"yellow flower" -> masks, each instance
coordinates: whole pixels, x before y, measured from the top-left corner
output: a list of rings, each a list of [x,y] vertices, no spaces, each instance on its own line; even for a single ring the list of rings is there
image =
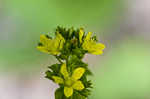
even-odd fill
[[[85,69],[81,67],[79,67],[74,70],[72,75],[70,77],[68,72],[67,69],[66,64],[62,64],[62,65],[60,70],[61,74],[65,77],[63,78],[56,76],[52,76],[53,80],[54,78],[55,83],[60,84],[64,84],[64,93],[66,97],[68,97],[72,96],[73,92],[73,89],[78,90],[80,91],[84,89],[84,87],[83,83],[79,80],[83,75],[85,71]]]
[[[87,52],[93,54],[97,55],[101,55],[103,52],[104,47],[105,49],[105,45],[101,43],[96,43],[96,41],[91,38],[92,34],[92,32],[88,32],[88,33],[84,39],[82,45],[82,47],[83,49],[89,51]],[[80,33],[78,34],[82,36],[82,34]]]
[[[56,55],[60,53],[60,51],[63,47],[63,45],[65,41],[61,34],[57,33],[55,39],[51,39],[42,34],[41,36],[40,34],[40,42],[42,45],[37,46],[37,49],[45,53],[52,54],[52,55]]]

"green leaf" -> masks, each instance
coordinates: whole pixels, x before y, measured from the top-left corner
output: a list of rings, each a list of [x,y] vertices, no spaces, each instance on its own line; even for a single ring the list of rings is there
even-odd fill
[[[73,27],[69,29],[68,30],[69,38],[70,40],[73,36],[74,31],[75,32]]]
[[[61,64],[54,64],[48,67],[48,68],[52,70],[54,75],[58,75],[58,74],[60,71]]]
[[[79,93],[84,96],[87,97],[90,95],[91,95],[91,90],[90,90],[86,88],[87,89],[85,89],[80,92]]]
[[[74,91],[74,93],[72,97],[72,99],[85,99],[87,98],[79,93],[80,92]]]
[[[56,28],[56,32],[60,33],[65,39],[66,40],[68,35],[66,30],[67,29],[59,26]]]
[[[55,99],[64,99],[63,96],[64,98],[63,89],[64,88],[58,88],[55,92]]]
[[[84,54],[81,48],[75,48],[77,49],[73,49],[72,53],[73,51],[73,55],[74,54],[79,58],[81,58],[79,59],[83,58]]]
[[[52,72],[48,70],[48,71],[45,72],[46,76],[45,77],[49,79],[51,79],[51,78],[53,74]]]

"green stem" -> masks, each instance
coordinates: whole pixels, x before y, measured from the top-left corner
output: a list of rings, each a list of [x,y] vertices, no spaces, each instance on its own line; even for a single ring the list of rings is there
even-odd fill
[[[69,61],[69,55],[67,55],[66,62],[67,68],[68,66],[68,70],[70,73],[70,68],[68,63]]]

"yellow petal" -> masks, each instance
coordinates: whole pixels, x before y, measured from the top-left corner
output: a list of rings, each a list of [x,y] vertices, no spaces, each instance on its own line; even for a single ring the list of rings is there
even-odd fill
[[[36,48],[42,52],[50,54],[54,54],[54,55],[58,53],[58,52],[54,46],[53,47],[54,43],[53,45],[54,41],[54,40],[47,38],[46,35],[42,35],[44,34],[40,35],[40,43],[42,43],[42,46],[39,46]]]
[[[59,49],[61,50],[63,48],[65,41],[66,40],[62,39],[59,44]]]
[[[87,40],[87,41],[91,39],[92,33],[93,32],[88,32],[88,34],[86,36],[85,40]]]
[[[84,50],[88,50],[89,46],[89,45],[87,41],[84,41],[82,45],[82,47]]]
[[[48,53],[49,54],[48,50],[43,46],[37,46],[37,49],[41,51],[41,52]]]
[[[48,48],[44,46],[37,46],[37,49],[41,51],[42,52],[49,54],[56,55],[60,53],[60,52],[56,50],[52,50],[51,48],[51,50]]]
[[[96,44],[92,44],[90,50],[89,48],[89,53],[97,55],[99,55],[103,54],[103,50],[105,47],[105,45],[101,43],[96,43],[98,44],[94,43]]]
[[[96,43],[95,41],[91,40],[89,41],[84,41],[83,46],[82,44],[83,49],[87,50],[90,54],[101,55],[103,52],[104,47],[105,49],[105,45],[101,43]]]
[[[53,55],[58,55],[60,52],[56,50],[57,51],[51,51],[50,53]]]
[[[55,46],[56,44],[59,49],[60,51],[62,49],[64,44],[65,40],[61,34],[57,32],[56,34],[55,43],[56,43]]]
[[[40,35],[40,43],[42,43],[42,47],[38,47],[38,48],[40,51],[54,55],[56,55],[60,53],[60,51],[63,47],[65,41],[63,37],[62,38],[61,34],[57,33],[56,36],[56,38],[54,39],[50,39],[45,36],[47,35],[42,35],[44,34]]]
[[[59,33],[57,31],[56,35],[56,39],[59,40],[64,40],[63,36]]]
[[[99,49],[103,50],[105,47],[105,45],[101,43],[97,43],[96,45],[97,49]]]
[[[81,67],[80,67],[76,69],[75,69],[72,75],[72,78],[76,80],[80,79],[84,73],[85,71],[85,69]]]
[[[44,46],[51,42],[51,39],[47,38],[46,35],[42,34],[41,36],[40,34],[40,41]]]
[[[78,81],[75,82],[72,87],[74,88],[72,89],[80,90],[84,89],[84,86],[82,82],[78,80]]]
[[[67,72],[67,68],[65,63],[63,64],[62,65],[60,70],[61,74],[65,77],[63,78],[68,78],[69,77],[69,73]]]
[[[73,88],[71,87],[64,87],[64,93],[66,97],[68,97],[72,96],[73,92]]]
[[[84,34],[84,32],[82,28],[81,28],[79,32],[79,40],[81,44],[82,42],[82,38]]]
[[[64,82],[65,81],[61,78],[56,76],[52,76],[53,80],[54,78],[55,83],[59,84],[63,84]]]
[[[103,51],[101,50],[95,50],[93,51],[89,51],[90,54],[99,55],[103,54]]]

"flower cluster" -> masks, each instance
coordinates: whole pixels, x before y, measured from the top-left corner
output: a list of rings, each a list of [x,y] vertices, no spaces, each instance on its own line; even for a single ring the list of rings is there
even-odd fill
[[[92,74],[90,70],[88,68],[88,64],[84,63],[82,60],[85,54],[88,53],[97,55],[101,55],[102,54],[105,47],[105,45],[101,43],[97,43],[98,40],[97,40],[96,36],[94,36],[93,37],[92,32],[85,33],[84,29],[83,28],[77,29],[71,28],[67,29],[62,27],[57,27],[55,34],[55,37],[53,38],[48,35],[43,35],[43,33],[40,37],[40,41],[37,47],[37,49],[41,51],[42,52],[55,56],[59,63],[54,64],[50,66],[48,71],[46,71],[46,78],[47,78],[53,81],[59,85],[59,87],[56,91],[55,94],[55,99],[86,99],[90,94],[90,88],[92,88],[92,84],[90,80],[87,79],[87,76]]]

